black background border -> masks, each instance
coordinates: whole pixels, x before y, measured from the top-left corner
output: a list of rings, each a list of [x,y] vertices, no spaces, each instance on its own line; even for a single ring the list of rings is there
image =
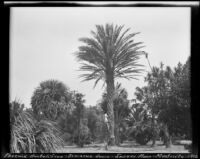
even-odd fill
[[[1,88],[1,101],[3,100],[1,107],[1,126],[2,130],[1,141],[1,157],[5,157],[5,154],[9,153],[10,129],[9,114],[9,41],[10,33],[9,35],[10,23],[10,7],[190,7],[191,9],[191,100],[192,126],[193,132],[192,130],[193,137],[192,154],[198,154],[198,126],[199,114],[198,116],[199,98],[200,78],[198,66],[200,58],[199,47],[199,5],[184,5],[172,4],[174,5],[166,4],[152,4],[151,2],[143,4],[143,3],[122,5],[113,3],[114,4],[90,4],[89,2],[85,4],[81,4],[77,2],[73,2],[67,3],[68,2],[51,3],[47,2],[29,3],[31,4],[25,3],[14,3],[4,4],[1,8],[3,19],[1,17],[1,24],[3,24],[3,28],[1,29],[3,37],[1,41],[2,47],[3,45],[3,50],[1,54],[1,75],[2,73],[1,80],[3,80],[0,85],[3,85],[3,91]],[[88,158],[88,156],[96,157],[99,155],[104,156],[105,159],[108,156],[116,158],[117,154],[108,154],[98,153],[94,154],[84,153],[86,155],[81,157],[82,154],[72,154],[56,154],[54,155],[50,154],[46,154],[46,157],[50,155],[50,157],[57,158],[56,155],[61,157],[65,155],[65,158],[77,158],[75,157],[84,158]],[[130,156],[134,154],[121,154],[122,158]],[[149,155],[156,157],[157,154],[146,154],[145,152],[144,157]],[[184,157],[192,157],[187,154],[181,154],[183,158]],[[20,154],[31,158],[30,154]],[[136,154],[134,155],[137,157],[142,154]],[[174,154],[175,156],[180,154]],[[19,155],[15,157],[19,157]]]

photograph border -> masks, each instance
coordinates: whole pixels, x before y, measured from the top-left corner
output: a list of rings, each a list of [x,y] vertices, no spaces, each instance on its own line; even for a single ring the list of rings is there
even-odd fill
[[[13,3],[4,2],[3,11],[4,20],[2,24],[4,24],[3,33],[4,33],[3,44],[4,50],[2,54],[5,56],[1,59],[3,60],[2,67],[4,73],[2,77],[4,81],[3,82],[4,89],[2,93],[3,97],[2,96],[3,101],[1,113],[2,131],[3,132],[1,136],[2,140],[1,145],[1,157],[14,157],[11,155],[19,155],[16,157],[20,157],[20,155],[24,155],[30,157],[31,157],[31,154],[9,154],[10,133],[9,110],[9,104],[8,106],[9,100],[9,55],[10,25],[10,8],[13,7],[190,7],[191,9],[191,70],[191,98],[192,104],[191,102],[192,130],[193,137],[192,146],[192,153],[188,154],[161,154],[160,157],[163,155],[171,155],[175,156],[180,155],[184,157],[189,157],[196,158],[198,153],[198,121],[199,117],[198,112],[199,95],[198,91],[200,78],[198,72],[199,72],[198,65],[197,65],[200,58],[199,53],[199,21],[199,5],[193,4],[194,5],[188,4],[181,4],[181,2],[176,4],[166,4],[158,3],[154,4],[150,2],[144,3],[140,2],[133,4],[121,4],[113,2],[108,4],[98,4],[98,2],[95,4],[91,4],[91,2],[83,2],[85,3],[77,2],[33,2],[34,3],[18,2],[14,1]],[[116,157],[118,155],[118,158],[125,158],[125,157],[132,156],[139,157],[140,154],[130,153],[132,154],[121,154],[120,153],[121,157],[119,157],[119,154],[100,153],[91,154],[89,153],[79,154],[72,153],[74,154],[60,154],[54,153],[56,154],[33,154],[38,157],[42,157],[36,155],[42,155],[44,159],[46,155],[49,159],[49,156],[53,158],[64,156],[64,158],[89,158],[93,157],[100,158],[103,156],[104,158],[108,158],[107,155],[111,157]],[[143,157],[148,156],[155,156],[159,154],[151,154],[145,153]]]

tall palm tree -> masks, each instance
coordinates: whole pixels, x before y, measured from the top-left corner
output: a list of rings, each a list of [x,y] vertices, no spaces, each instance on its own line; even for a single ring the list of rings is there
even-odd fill
[[[107,96],[108,106],[107,104],[108,110],[108,115],[110,127],[110,142],[112,146],[115,143],[114,138],[115,138],[114,133],[114,114],[113,107],[114,85],[114,79],[119,78],[134,79],[138,79],[134,77],[144,69],[139,68],[144,65],[138,64],[138,60],[143,53],[143,52],[138,50],[144,46],[139,46],[142,42],[135,43],[132,38],[138,33],[127,34],[130,29],[130,27],[124,31],[121,30],[125,27],[111,24],[106,24],[105,26],[101,25],[96,25],[96,32],[91,30],[92,37],[90,38],[85,37],[80,39],[85,45],[79,47],[79,51],[75,53],[78,60],[83,62],[80,70],[88,72],[80,76],[85,79],[82,81],[86,81],[95,79],[94,88],[99,81],[99,80],[103,80],[106,85]]]
[[[126,118],[129,114],[130,113],[129,104],[129,100],[127,99],[128,97],[128,93],[125,88],[124,89],[120,83],[118,83],[115,85],[115,89],[113,101],[114,116],[115,126],[115,141],[116,145],[119,145],[121,141],[119,140],[121,140],[119,134],[120,136],[120,128],[124,127]],[[104,113],[107,113],[108,109],[107,108],[107,94],[106,92],[102,94],[101,108],[103,109]]]

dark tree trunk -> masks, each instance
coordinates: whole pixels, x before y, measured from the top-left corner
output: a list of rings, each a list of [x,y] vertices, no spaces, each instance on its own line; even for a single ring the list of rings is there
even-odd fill
[[[171,147],[171,138],[168,130],[168,126],[166,124],[164,127],[164,143],[166,147],[167,148]]]
[[[80,119],[78,119],[78,142],[77,140],[79,147],[80,145]]]
[[[152,147],[155,146],[156,140],[156,136],[155,123],[155,116],[153,112],[152,117]]]
[[[108,72],[107,77],[107,81],[106,79],[107,87],[107,106],[108,114],[109,130],[109,138],[108,145],[115,145],[115,141],[114,128],[115,130],[114,125],[114,112],[113,105],[114,89],[114,80],[112,74],[109,74]]]
[[[120,138],[119,129],[119,125],[115,123],[115,141],[116,145],[118,145],[119,147],[120,143]]]

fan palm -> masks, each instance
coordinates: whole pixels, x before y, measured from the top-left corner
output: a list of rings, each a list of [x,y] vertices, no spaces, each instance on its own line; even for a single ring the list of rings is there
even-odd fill
[[[105,27],[102,25],[96,25],[96,32],[91,30],[92,38],[85,37],[80,39],[85,45],[79,47],[79,51],[76,54],[77,60],[82,61],[82,65],[80,68],[81,71],[87,71],[87,73],[80,75],[85,79],[82,81],[95,80],[94,88],[98,82],[102,79],[106,85],[107,97],[108,105],[107,103],[108,111],[108,115],[110,126],[110,136],[111,144],[114,144],[114,114],[113,107],[114,85],[114,79],[118,78],[133,79],[137,79],[134,77],[144,69],[139,68],[143,65],[138,64],[138,60],[143,52],[138,50],[144,46],[140,46],[141,42],[135,43],[132,38],[139,33],[127,34],[130,29],[130,27],[124,31],[121,30],[125,27],[111,24],[106,24]]]
[[[34,113],[38,118],[40,117],[48,119],[55,120],[61,115],[64,110],[69,108],[71,103],[70,104],[71,98],[71,94],[68,88],[62,82],[55,80],[48,80],[40,83],[39,87],[36,88],[31,99],[31,103]]]

